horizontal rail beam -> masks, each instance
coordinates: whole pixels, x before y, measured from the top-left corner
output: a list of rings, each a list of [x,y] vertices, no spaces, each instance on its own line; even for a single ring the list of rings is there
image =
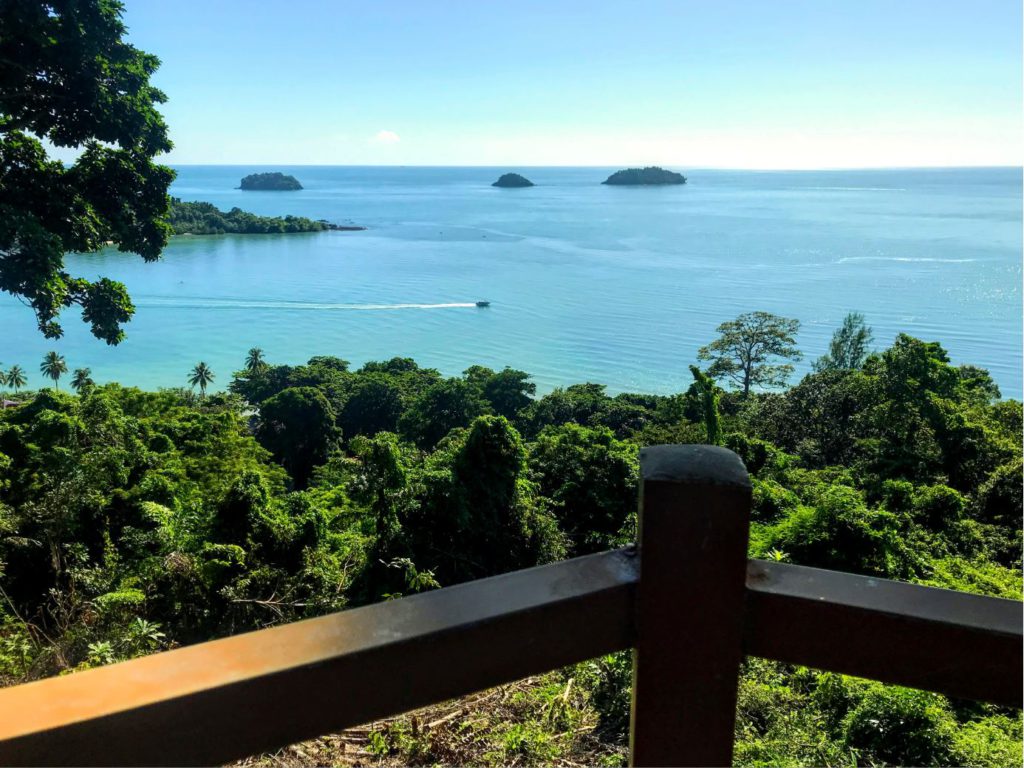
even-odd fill
[[[617,550],[468,583],[441,590],[193,646],[111,666],[0,690],[0,765],[189,765],[222,763],[632,646],[637,560],[632,550]]]
[[[1024,603],[832,571],[753,560],[748,565],[745,623],[745,650],[748,654],[966,698],[1017,707],[1022,705],[1022,668]]]

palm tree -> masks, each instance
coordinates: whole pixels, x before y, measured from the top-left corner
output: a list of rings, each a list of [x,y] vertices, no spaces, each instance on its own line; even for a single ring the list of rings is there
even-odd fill
[[[257,347],[248,350],[245,367],[246,371],[251,375],[256,375],[264,371],[267,367],[267,363],[265,362],[263,350]]]
[[[45,376],[53,380],[55,387],[59,389],[58,381],[61,375],[68,371],[67,365],[64,357],[53,351],[49,351],[44,357],[44,361],[40,365],[40,372]]]
[[[214,375],[212,371],[205,362],[199,362],[193,369],[189,381],[193,389],[197,384],[200,389],[202,397],[205,397],[206,388],[214,379]]]
[[[85,389],[92,387],[96,384],[91,378],[91,368],[79,368],[74,371],[71,385],[76,391],[80,393]]]
[[[15,364],[6,375],[6,383],[13,388],[15,393],[28,382],[23,369],[19,366]]]

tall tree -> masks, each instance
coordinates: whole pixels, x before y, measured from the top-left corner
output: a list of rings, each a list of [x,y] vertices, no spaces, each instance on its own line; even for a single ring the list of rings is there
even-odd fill
[[[441,583],[448,584],[534,565],[564,555],[564,547],[554,518],[540,506],[535,487],[526,476],[526,452],[520,436],[504,417],[483,416],[474,420],[467,429],[453,434],[428,460],[425,472],[419,477],[424,489],[422,503],[409,507],[402,528],[409,538],[417,565],[428,565]]]
[[[550,501],[550,507],[567,538],[571,555],[580,555],[622,545],[622,537],[631,538],[632,531],[627,523],[636,506],[638,478],[638,459],[636,446],[615,439],[611,431],[604,427],[590,428],[571,423],[560,426],[545,428],[534,443],[529,444],[529,467],[542,495]]]
[[[27,378],[22,368],[18,365],[14,365],[7,374],[6,380],[7,384],[13,388],[16,394],[27,382]]]
[[[169,236],[167,189],[174,176],[172,169],[153,163],[153,157],[171,148],[165,123],[155,107],[167,98],[148,81],[160,62],[124,41],[123,6],[116,0],[18,0],[0,3],[0,289],[25,300],[35,312],[39,329],[48,338],[58,338],[64,333],[57,319],[62,309],[78,304],[95,337],[116,345],[124,337],[122,326],[135,311],[123,284],[104,278],[93,281],[71,275],[64,268],[64,253],[96,251],[109,243],[151,261],[157,259]],[[45,145],[81,151],[70,166],[48,157]]]
[[[864,315],[858,312],[850,312],[845,317],[842,326],[834,332],[830,344],[829,352],[814,362],[813,367],[815,371],[836,370],[858,370],[862,368],[869,354],[869,347],[873,339],[872,329],[866,324]]]
[[[795,335],[799,329],[800,321],[760,311],[742,314],[734,320],[723,323],[716,329],[720,337],[698,351],[698,359],[712,361],[707,373],[714,379],[725,378],[740,386],[745,398],[749,395],[751,387],[778,387],[783,385],[794,367],[787,363],[773,363],[771,359],[798,360],[802,356],[795,345]]]
[[[399,427],[402,433],[410,437],[422,448],[432,448],[453,429],[467,426],[478,416],[485,412],[486,405],[476,388],[465,381],[457,379],[447,379],[430,387],[412,402],[399,421]]]
[[[55,387],[59,388],[58,383],[60,377],[68,371],[67,365],[64,357],[54,351],[50,351],[44,356],[44,360],[40,365],[40,372],[45,376],[53,380]]]
[[[707,443],[711,445],[718,445],[721,441],[721,428],[719,410],[719,391],[712,378],[695,366],[691,365],[690,369],[695,381],[694,385],[701,404],[701,409],[705,426]]]
[[[347,439],[362,435],[370,436],[382,432],[395,432],[403,410],[403,395],[399,377],[378,372],[370,372],[357,375],[339,416],[338,421]]]
[[[314,467],[324,463],[340,438],[340,433],[335,424],[335,414],[327,398],[318,390],[312,387],[291,387],[264,401],[260,407],[260,422],[257,432],[257,438],[288,471],[298,488],[305,488]]]
[[[507,367],[498,373],[484,366],[473,365],[464,372],[465,380],[476,388],[478,392],[491,407],[494,413],[505,417],[510,420],[515,419],[522,410],[529,406],[536,391],[536,385],[529,381],[530,375],[525,372]]]
[[[246,372],[251,376],[259,375],[265,371],[268,366],[265,360],[263,350],[258,347],[252,347],[247,354],[245,368]]]
[[[71,385],[73,389],[80,393],[84,390],[96,385],[91,376],[91,369],[87,368],[79,368],[74,371]]]
[[[398,506],[402,493],[407,491],[409,464],[405,453],[395,434],[387,432],[380,432],[370,437],[359,435],[351,443],[352,452],[359,460],[359,467],[350,491],[353,497],[365,504],[372,510],[376,523],[376,532],[379,537],[389,538],[398,531]]]
[[[210,532],[214,541],[249,546],[249,536],[253,530],[255,521],[270,505],[270,494],[265,480],[258,471],[249,470],[241,473],[229,489],[218,506],[212,523]]]
[[[204,362],[200,362],[193,368],[189,380],[192,389],[199,385],[201,396],[205,397],[207,386],[214,381],[215,377],[210,367]]]

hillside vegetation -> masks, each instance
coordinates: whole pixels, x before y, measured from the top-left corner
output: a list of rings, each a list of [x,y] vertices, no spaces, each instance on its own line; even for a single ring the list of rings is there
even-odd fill
[[[639,445],[670,442],[720,442],[740,454],[754,479],[751,556],[1020,599],[1022,404],[1003,400],[985,370],[952,365],[941,345],[901,335],[880,353],[852,353],[849,333],[798,384],[769,393],[756,384],[766,361],[732,371],[756,377],[751,394],[723,390],[699,369],[678,395],[607,394],[601,384],[580,383],[537,398],[527,373],[474,366],[452,378],[403,357],[353,368],[339,357],[314,357],[301,366],[271,365],[254,349],[223,393],[204,394],[214,372],[197,366],[191,379],[201,390],[144,391],[76,376],[77,395],[50,388],[16,395],[24,403],[0,413],[0,682],[12,684],[622,545],[634,539]],[[1021,722],[1019,712],[752,659],[742,673],[736,759],[742,765],[1010,764],[1020,759]],[[548,764],[559,761],[612,764],[623,762],[628,716],[629,656],[620,653],[544,676],[429,719],[398,718],[365,731],[365,752],[386,762]],[[57,355],[46,370],[56,386],[66,368]],[[729,369],[721,355],[710,368],[725,380]],[[701,354],[721,354],[713,342]],[[795,327],[776,322],[779,335]]]

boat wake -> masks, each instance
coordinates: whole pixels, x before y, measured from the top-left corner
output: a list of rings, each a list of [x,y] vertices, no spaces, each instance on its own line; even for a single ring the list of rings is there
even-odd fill
[[[342,310],[355,311],[381,311],[411,309],[425,309],[474,308],[478,305],[474,302],[417,303],[375,304],[331,303],[288,301],[234,300],[226,299],[181,299],[152,297],[154,298],[141,298],[136,302],[140,306],[160,307],[179,309],[247,309],[326,311]]]
[[[838,259],[837,263],[857,262],[866,261],[880,261],[914,263],[972,263],[978,260],[974,258],[946,258],[924,257],[900,257],[878,256],[857,256],[855,257],[845,257]]]
[[[836,186],[809,186],[805,187],[791,187],[788,189],[799,190],[803,189],[817,191],[842,191],[865,192],[906,192],[907,188],[881,187]]]

